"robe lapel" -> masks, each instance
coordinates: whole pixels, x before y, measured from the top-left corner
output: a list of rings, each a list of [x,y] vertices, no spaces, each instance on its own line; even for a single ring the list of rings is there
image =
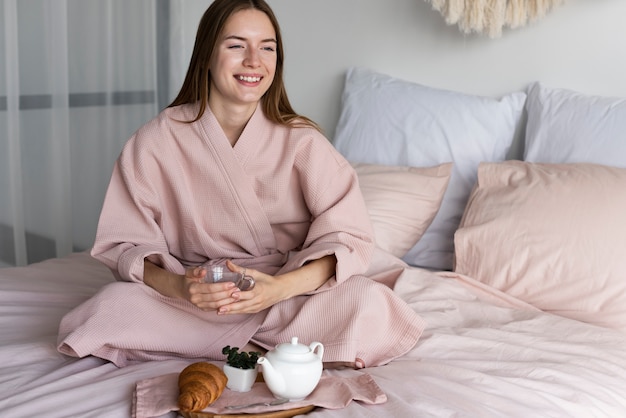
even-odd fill
[[[226,184],[233,200],[238,216],[241,220],[238,224],[247,228],[256,248],[245,248],[253,255],[257,256],[266,255],[269,249],[276,248],[275,238],[269,221],[254,188],[254,183],[245,172],[245,164],[255,146],[259,146],[260,139],[263,132],[255,130],[254,126],[263,125],[264,116],[259,106],[233,149],[214,115],[208,107],[200,122],[204,134],[203,139],[214,158],[216,168]]]
[[[258,106],[255,112],[251,117],[235,145],[233,149],[236,157],[239,161],[244,171],[249,165],[255,157],[259,155],[260,148],[267,146],[267,138],[271,136],[271,129],[272,123],[267,120],[260,106]]]

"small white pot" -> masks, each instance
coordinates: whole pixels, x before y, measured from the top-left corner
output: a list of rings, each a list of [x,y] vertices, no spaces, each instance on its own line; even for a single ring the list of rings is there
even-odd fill
[[[257,368],[251,369],[241,369],[224,364],[223,370],[228,379],[226,386],[229,390],[240,392],[246,392],[251,390],[252,386],[256,380],[258,372]]]

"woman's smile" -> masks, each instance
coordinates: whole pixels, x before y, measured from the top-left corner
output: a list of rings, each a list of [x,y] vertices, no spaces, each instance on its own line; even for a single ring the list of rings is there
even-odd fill
[[[257,84],[261,81],[263,77],[262,76],[242,75],[237,75],[236,78],[240,81],[247,84]]]

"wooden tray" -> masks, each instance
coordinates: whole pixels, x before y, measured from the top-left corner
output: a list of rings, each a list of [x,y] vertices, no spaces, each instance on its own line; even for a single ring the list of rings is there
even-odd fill
[[[276,411],[254,414],[239,413],[227,414],[217,414],[202,412],[183,412],[179,411],[177,412],[185,418],[288,418],[307,413],[313,410],[315,408],[314,404],[309,406],[301,407],[285,410]]]
[[[286,410],[272,411],[260,413],[245,413],[237,412],[222,414],[218,414],[206,412],[186,412],[178,411],[179,414],[185,418],[290,418],[298,415],[302,415],[311,411],[315,408],[315,404],[302,407],[298,407]],[[258,373],[256,380],[256,382],[264,382],[262,373]]]

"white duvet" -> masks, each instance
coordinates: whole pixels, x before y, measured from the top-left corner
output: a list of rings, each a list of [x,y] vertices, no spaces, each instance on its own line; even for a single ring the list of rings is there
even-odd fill
[[[389,400],[382,405],[366,405],[355,402],[340,410],[317,409],[306,416],[315,417],[626,417],[626,334],[527,309],[501,307],[506,301],[492,303],[480,298],[452,274],[439,274],[413,268],[406,271],[397,283],[396,290],[428,323],[428,327],[415,348],[402,358],[385,366],[357,371],[343,370],[327,371],[331,374],[370,373]],[[137,381],[179,371],[189,362],[183,360],[141,363],[120,369],[111,364],[96,358],[75,359],[63,356],[56,351],[56,334],[59,321],[63,314],[90,296],[103,284],[113,279],[108,270],[83,252],[63,259],[51,260],[23,268],[0,269],[0,417],[126,417],[131,415],[132,395]]]

